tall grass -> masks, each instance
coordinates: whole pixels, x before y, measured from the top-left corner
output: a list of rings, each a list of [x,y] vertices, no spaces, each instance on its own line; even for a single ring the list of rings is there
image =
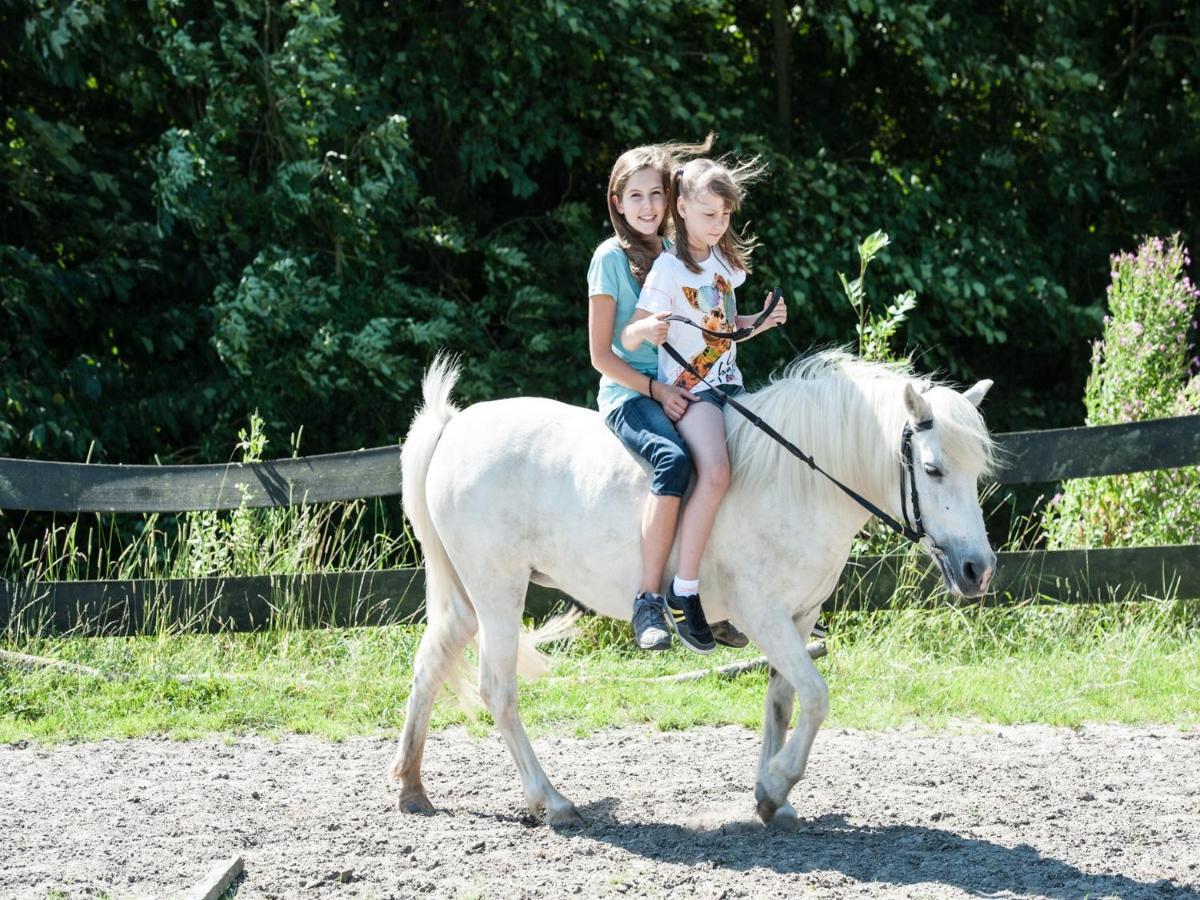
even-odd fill
[[[418,547],[400,512],[397,497],[323,504],[261,509],[243,506],[228,512],[203,511],[172,515],[77,515],[65,521],[28,516],[6,529],[0,567],[0,578],[33,588],[32,600],[3,626],[9,644],[42,636],[46,618],[37,601],[37,583],[91,580],[148,580],[223,578],[251,575],[302,575],[412,567],[419,563]],[[209,628],[215,601],[212,595],[188,595],[182,603],[169,601],[163,588],[147,600],[148,630],[167,634]],[[299,628],[311,619],[310,601],[293,591],[284,591],[272,599],[271,628]],[[262,462],[267,445],[261,418],[252,414],[247,428],[240,430],[233,454],[242,463]],[[94,632],[93,623],[80,620],[76,627],[82,633]],[[290,449],[293,457],[299,454],[300,440],[294,435]]]
[[[144,514],[131,525],[110,514],[76,516],[63,523],[54,518],[45,529],[30,536],[20,523],[7,528],[2,578],[19,581],[65,581],[90,579],[181,578],[364,570],[415,565],[420,553],[408,528],[399,521],[398,500],[394,499],[258,509],[242,506],[229,512],[203,511],[174,515]],[[267,443],[260,416],[253,414],[247,428],[239,430],[235,451],[242,463],[262,462]],[[299,455],[300,437],[295,435],[290,449],[292,457]]]

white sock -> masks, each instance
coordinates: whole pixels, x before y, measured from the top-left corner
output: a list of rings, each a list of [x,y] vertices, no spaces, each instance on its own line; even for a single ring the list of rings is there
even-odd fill
[[[693,580],[685,580],[676,575],[673,581],[673,592],[678,596],[690,596],[699,594],[699,579]]]

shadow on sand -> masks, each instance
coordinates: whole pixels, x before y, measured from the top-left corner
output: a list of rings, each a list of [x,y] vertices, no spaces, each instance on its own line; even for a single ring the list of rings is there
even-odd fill
[[[746,871],[760,867],[780,874],[834,871],[858,882],[897,885],[946,884],[978,896],[1009,892],[1058,898],[1103,897],[1200,897],[1200,892],[1167,880],[1144,882],[1122,875],[1087,872],[1062,861],[1041,855],[1034,847],[1023,844],[1011,847],[937,828],[909,825],[866,826],[849,823],[844,816],[831,814],[796,820],[793,828],[766,827],[735,812],[725,815],[699,816],[696,828],[670,824],[621,823],[614,814],[619,802],[610,798],[579,807],[588,824],[575,832],[581,837],[616,847],[652,860]]]

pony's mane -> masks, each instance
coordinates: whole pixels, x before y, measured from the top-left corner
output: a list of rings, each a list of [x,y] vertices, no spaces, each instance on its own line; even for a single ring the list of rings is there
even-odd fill
[[[994,471],[996,450],[981,415],[971,402],[943,382],[915,374],[909,364],[868,362],[841,350],[831,348],[799,359],[771,377],[769,385],[747,396],[744,403],[823,467],[862,493],[873,489],[892,490],[895,483],[895,462],[899,460],[901,431],[908,415],[902,396],[905,383],[909,383],[930,402],[947,466],[984,476]],[[734,410],[726,415],[729,448],[735,482],[752,487],[772,484],[795,495],[833,486]],[[862,453],[863,447],[885,447],[887,453]]]

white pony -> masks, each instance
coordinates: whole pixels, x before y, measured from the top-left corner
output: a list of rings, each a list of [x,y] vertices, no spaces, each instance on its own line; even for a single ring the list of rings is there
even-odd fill
[[[460,412],[449,400],[459,370],[439,356],[423,380],[424,401],[401,448],[403,505],[425,556],[427,628],[419,646],[399,751],[389,774],[401,785],[400,808],[410,812],[432,812],[420,776],[422,754],[434,698],[478,632],[480,694],[515,759],[529,808],[553,825],[581,822],[573,804],[553,787],[537,760],[520,720],[517,705],[517,664],[539,656],[521,627],[528,582],[558,588],[598,614],[628,620],[640,572],[639,523],[649,476],[641,463],[609,432],[596,412],[536,397],[479,403]],[[725,415],[734,476],[714,525],[701,573],[708,620],[731,620],[757,644],[772,665],[755,795],[761,819],[797,816],[786,797],[802,776],[816,732],[828,713],[828,688],[809,656],[805,639],[847,562],[852,540],[870,516],[863,508],[729,408]],[[938,559],[949,591],[971,597],[984,593],[995,564],[977,499],[977,479],[993,466],[993,445],[977,408],[992,382],[984,380],[963,393],[913,376],[907,367],[867,363],[833,350],[796,362],[766,387],[739,399],[831,473],[895,518],[902,519],[901,498],[909,483],[900,454],[904,424],[934,423],[912,434],[912,457],[928,550]],[[795,699],[800,704],[796,727],[784,743]]]

